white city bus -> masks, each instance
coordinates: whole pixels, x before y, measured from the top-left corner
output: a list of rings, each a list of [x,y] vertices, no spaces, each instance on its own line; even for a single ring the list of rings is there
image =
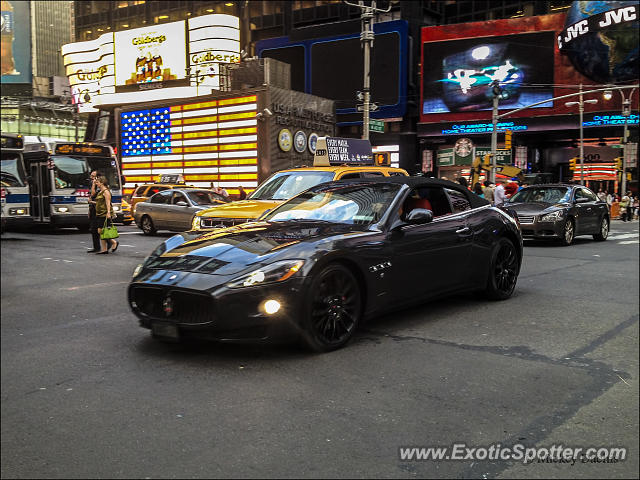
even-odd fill
[[[23,158],[24,146],[23,135],[4,133],[1,136],[1,170],[0,174],[1,218],[1,228],[27,225],[31,223],[28,180]]]
[[[30,211],[34,222],[38,224],[49,224],[56,227],[76,227],[80,229],[87,229],[89,225],[88,210],[88,201],[90,194],[90,171],[95,170],[107,177],[112,195],[112,204],[114,212],[121,212],[122,188],[120,171],[113,150],[110,146],[88,143],[57,142],[49,144],[39,143],[26,145],[24,156],[29,175],[30,193]]]

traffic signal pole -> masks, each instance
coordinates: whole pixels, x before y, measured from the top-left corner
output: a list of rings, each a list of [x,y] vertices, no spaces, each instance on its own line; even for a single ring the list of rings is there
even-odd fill
[[[369,139],[369,117],[371,105],[370,88],[370,68],[371,50],[374,40],[373,23],[373,19],[376,12],[380,12],[385,13],[390,11],[391,5],[385,10],[376,8],[376,0],[371,0],[370,5],[366,5],[364,0],[360,0],[357,4],[351,3],[345,0],[344,3],[348,5],[360,8],[362,12],[361,17],[362,29],[360,39],[363,47],[364,61],[363,98],[363,126],[362,139]]]

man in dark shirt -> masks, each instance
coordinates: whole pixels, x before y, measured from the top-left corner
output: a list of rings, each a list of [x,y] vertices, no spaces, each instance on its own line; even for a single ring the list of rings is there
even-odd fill
[[[90,232],[92,237],[93,247],[92,249],[87,250],[87,253],[93,253],[101,251],[100,236],[97,230],[94,226],[94,220],[96,217],[96,203],[95,198],[99,191],[95,183],[96,180],[99,175],[98,171],[94,170],[90,173],[91,186],[89,202],[89,214],[88,212],[90,227]]]

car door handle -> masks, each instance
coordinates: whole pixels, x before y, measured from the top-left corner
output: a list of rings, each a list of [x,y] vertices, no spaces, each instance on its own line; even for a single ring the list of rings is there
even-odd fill
[[[456,234],[466,234],[471,232],[471,229],[468,227],[464,227],[455,231]]]

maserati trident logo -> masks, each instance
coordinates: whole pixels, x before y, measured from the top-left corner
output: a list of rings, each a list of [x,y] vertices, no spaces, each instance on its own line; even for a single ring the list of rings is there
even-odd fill
[[[168,296],[163,300],[162,305],[165,316],[170,317],[173,313],[173,301],[170,296]]]

